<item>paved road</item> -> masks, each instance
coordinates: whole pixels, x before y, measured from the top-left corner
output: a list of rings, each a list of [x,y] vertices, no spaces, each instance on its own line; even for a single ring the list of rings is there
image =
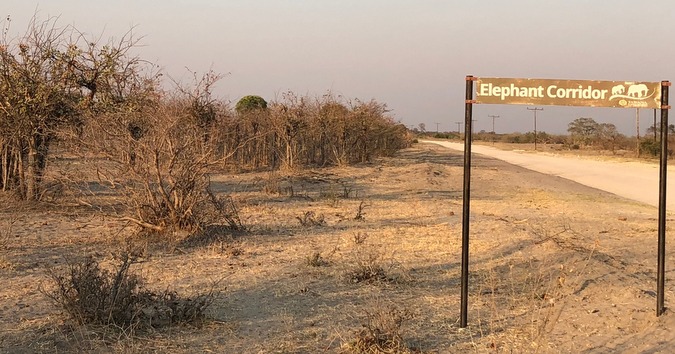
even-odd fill
[[[502,160],[512,164],[543,173],[558,176],[630,199],[646,203],[658,207],[659,165],[654,163],[607,161],[601,161],[588,159],[513,151],[506,151],[487,146],[472,144],[472,152]],[[671,166],[668,170],[667,207],[668,212],[675,209],[675,169]],[[433,143],[453,149],[463,151],[465,144],[441,141],[430,141],[424,140],[420,142]]]

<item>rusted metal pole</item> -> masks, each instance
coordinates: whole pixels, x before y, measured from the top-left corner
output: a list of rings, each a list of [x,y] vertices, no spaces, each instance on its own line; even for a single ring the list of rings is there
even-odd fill
[[[656,316],[662,315],[665,310],[664,301],[665,275],[666,237],[666,207],[667,167],[668,145],[668,111],[669,91],[670,81],[662,81],[661,86],[661,144],[660,167],[659,194],[658,231],[658,251],[657,280],[657,295]]]
[[[472,124],[473,86],[474,76],[466,76],[465,124],[464,163],[463,196],[462,233],[462,251],[461,268],[460,327],[464,329],[467,325],[468,301],[469,261],[469,227],[470,205],[470,182],[471,160]]]

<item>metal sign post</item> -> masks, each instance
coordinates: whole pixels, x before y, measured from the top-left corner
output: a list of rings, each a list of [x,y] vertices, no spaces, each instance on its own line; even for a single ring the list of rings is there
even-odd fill
[[[460,327],[464,329],[467,325],[468,301],[468,286],[469,264],[469,226],[470,204],[470,179],[471,159],[472,123],[473,87],[473,81],[476,79],[472,76],[466,76],[465,122],[464,168],[463,191],[463,208],[462,231],[462,249],[461,272],[461,299],[460,322]]]
[[[670,82],[666,81],[661,81],[661,145],[660,168],[659,191],[658,235],[658,247],[657,278],[657,298],[656,315],[659,316],[665,311],[664,300],[665,276],[665,259],[666,229],[666,207],[667,197],[666,192],[667,182],[668,131],[668,109],[670,108],[668,100]]]
[[[472,126],[472,106],[477,103],[576,106],[629,108],[648,108],[661,109],[661,143],[658,222],[657,298],[656,315],[660,316],[665,311],[664,300],[665,276],[666,212],[667,161],[668,151],[668,99],[670,82],[635,82],[535,79],[485,78],[479,78],[468,75],[466,79],[464,163],[462,236],[460,328],[465,328],[467,324],[468,303],[470,190]],[[476,81],[476,99],[474,100],[474,81]]]

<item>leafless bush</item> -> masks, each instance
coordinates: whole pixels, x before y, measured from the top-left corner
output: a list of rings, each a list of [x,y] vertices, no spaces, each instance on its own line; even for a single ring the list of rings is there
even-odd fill
[[[364,232],[358,232],[353,235],[353,242],[357,245],[359,245],[364,244],[368,237],[368,234]]]
[[[369,204],[367,204],[363,201],[361,201],[357,209],[356,216],[355,214],[354,220],[361,221],[365,221],[365,208],[369,206]]]
[[[356,333],[356,338],[345,345],[345,349],[352,353],[371,353],[375,354],[396,353],[412,353],[416,351],[410,348],[406,343],[401,333],[404,323],[412,318],[412,314],[408,311],[404,309],[402,310],[392,305],[385,307],[377,307],[370,311],[365,311],[366,315],[365,321],[362,325],[363,328]]]
[[[324,215],[322,214],[317,215],[312,211],[306,211],[303,215],[295,218],[300,222],[300,224],[305,227],[322,226],[326,224]]]
[[[300,97],[291,92],[283,93],[280,99],[270,103],[267,109],[243,113],[221,122],[219,140],[224,154],[232,153],[233,157],[229,162],[241,167],[261,168],[265,167],[291,169],[309,165],[315,166],[342,165],[368,161],[377,156],[387,156],[402,148],[409,146],[411,140],[404,125],[395,123],[387,114],[386,105],[374,101],[364,102],[356,100],[352,102],[338,99],[329,94],[319,98]]]
[[[101,270],[97,261],[92,258],[70,265],[68,273],[64,275],[50,274],[53,281],[57,287],[56,291],[46,294],[59,305],[74,319],[79,323],[113,324],[124,328],[128,328],[137,322],[141,311],[136,305],[141,302],[142,294],[137,293],[140,285],[140,280],[137,276],[128,274],[129,268],[134,260],[130,257],[125,257],[121,262],[118,269],[113,273]]]
[[[342,199],[348,199],[352,197],[357,194],[351,186],[345,184],[341,184],[331,183],[327,189],[322,189],[319,193],[319,198],[327,200],[329,205],[333,207],[338,207]]]
[[[204,121],[195,116],[193,105],[180,96],[158,101],[158,105],[130,114],[124,113],[103,115],[91,120],[87,127],[88,141],[93,142],[90,147],[107,158],[98,165],[98,174],[101,183],[106,183],[122,193],[125,206],[122,218],[154,232],[163,232],[175,230],[194,232],[210,225],[223,223],[234,230],[244,230],[235,204],[231,198],[215,196],[209,189],[210,183],[208,173],[214,162],[214,153]]]
[[[356,233],[353,239],[354,243],[353,247],[347,254],[344,260],[344,268],[343,275],[345,280],[350,283],[393,283],[406,282],[410,280],[409,275],[402,266],[392,258],[386,257],[384,251],[381,247],[369,244],[365,244],[368,235],[364,233]]]
[[[308,266],[315,267],[319,267],[328,265],[330,263],[322,256],[321,252],[315,252],[308,256],[306,258],[306,263]]]
[[[3,191],[10,191],[21,199],[36,200],[44,196],[43,178],[52,146],[59,138],[60,129],[69,129],[78,133],[87,115],[115,110],[124,111],[146,101],[147,95],[153,93],[157,77],[145,69],[152,66],[130,53],[138,42],[131,30],[118,39],[103,43],[97,38],[89,38],[71,26],[59,27],[55,17],[42,21],[35,16],[31,20],[25,35],[9,39],[5,30],[0,37],[0,186]]]
[[[204,221],[209,224],[222,224],[224,221],[229,230],[236,231],[245,231],[246,227],[242,222],[239,213],[239,211],[236,204],[231,196],[215,196],[211,191],[207,189],[207,193],[210,201],[210,212],[204,217]]]
[[[126,253],[120,256],[117,268],[112,272],[102,269],[97,261],[90,257],[82,261],[70,264],[65,274],[50,273],[51,279],[55,286],[55,290],[42,292],[80,324],[112,325],[125,330],[131,330],[167,326],[182,323],[198,323],[205,318],[204,312],[213,300],[213,293],[202,294],[192,298],[181,298],[174,292],[166,291],[158,293],[143,289],[143,279],[137,275],[129,272],[130,268],[138,259],[135,255]]]
[[[380,259],[380,254],[373,252],[358,255],[354,260],[354,264],[349,268],[345,274],[345,278],[351,283],[376,282],[387,282],[393,280],[386,273]]]
[[[348,199],[353,196],[358,196],[358,192],[354,191],[353,187],[345,185],[343,185],[342,192],[342,198],[344,199]]]

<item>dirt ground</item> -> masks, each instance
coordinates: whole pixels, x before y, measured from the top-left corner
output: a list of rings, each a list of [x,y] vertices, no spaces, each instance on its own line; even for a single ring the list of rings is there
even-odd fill
[[[262,172],[212,175],[212,187],[217,193],[233,195],[248,231],[206,244],[148,242],[146,257],[134,269],[146,279],[146,288],[161,290],[169,288],[186,295],[214,288],[218,293],[208,312],[209,320],[201,327],[183,326],[135,334],[75,325],[39,291],[50,287],[47,269],[62,270],[68,261],[91,255],[108,265],[133,231],[128,224],[88,207],[56,205],[6,205],[0,216],[5,237],[0,249],[0,353],[112,352],[231,353],[345,353],[369,320],[388,313],[409,313],[399,330],[408,347],[423,353],[605,353],[667,353],[675,343],[675,318],[669,309],[662,317],[655,317],[657,209],[556,177],[539,174],[492,159],[475,157],[472,178],[471,242],[469,328],[459,329],[459,311],[462,197],[462,155],[431,144],[417,144],[393,157],[358,166],[305,170],[290,174]],[[667,252],[666,307],[675,300],[672,266],[675,253],[671,242]],[[356,282],[354,273],[365,266],[381,268],[384,275],[373,281]]]

